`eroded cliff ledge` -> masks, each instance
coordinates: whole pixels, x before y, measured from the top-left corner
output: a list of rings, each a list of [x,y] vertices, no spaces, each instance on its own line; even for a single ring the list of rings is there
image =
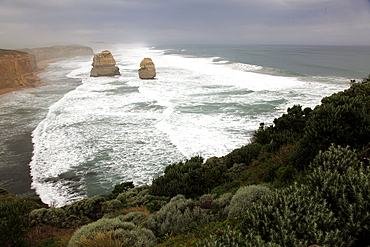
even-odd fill
[[[0,89],[11,88],[33,87],[36,80],[33,73],[30,55],[28,53],[19,51],[11,50],[6,50],[0,49]]]

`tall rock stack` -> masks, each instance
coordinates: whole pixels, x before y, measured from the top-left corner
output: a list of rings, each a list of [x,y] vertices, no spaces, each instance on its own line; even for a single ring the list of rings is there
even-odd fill
[[[106,51],[99,53],[94,56],[92,65],[93,67],[90,73],[91,78],[92,77],[105,76],[111,76],[120,75],[119,68],[115,66],[116,62],[111,53],[111,52],[106,50]]]
[[[139,73],[139,77],[142,79],[153,79],[156,75],[155,65],[154,64],[151,58],[145,58],[141,61],[140,66],[141,67],[138,71]]]

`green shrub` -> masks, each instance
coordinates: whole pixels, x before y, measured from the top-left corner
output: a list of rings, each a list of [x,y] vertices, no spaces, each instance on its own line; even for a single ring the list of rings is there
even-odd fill
[[[163,196],[171,198],[179,194],[183,194],[187,198],[195,198],[209,192],[213,188],[226,182],[231,181],[231,177],[227,172],[226,166],[219,162],[215,159],[211,159],[210,161],[203,164],[203,158],[198,156],[192,158],[184,163],[182,162],[170,165],[165,168],[164,175],[154,179],[150,187],[149,192],[151,195],[158,196]]]
[[[207,223],[211,221],[213,217],[208,210],[200,208],[192,199],[186,199],[184,195],[179,195],[171,199],[171,201],[164,206],[158,211],[156,215],[151,215],[148,221],[148,228],[152,230],[157,236],[162,235],[173,232],[180,232],[184,230],[191,225],[199,225]]]
[[[36,247],[63,247],[65,246],[62,241],[61,238],[58,238],[52,237],[50,238],[49,238],[37,244]]]
[[[229,226],[224,232],[223,230],[221,235],[212,235],[207,239],[196,245],[198,247],[229,247],[233,246],[244,247],[279,247],[280,245],[274,243],[268,242],[270,243],[265,243],[260,236],[256,236],[252,234],[248,234],[247,236],[243,236],[240,232],[238,232],[231,230]]]
[[[253,143],[255,144],[249,144],[240,148],[234,150],[230,153],[225,156],[226,162],[226,167],[230,169],[235,164],[239,164],[244,163],[247,167],[253,159],[257,158],[262,148],[262,145],[258,143]]]
[[[114,189],[107,197],[111,200],[116,199],[117,196],[121,193],[126,192],[135,187],[133,183],[134,182],[126,182],[119,184],[115,185]]]
[[[161,208],[169,202],[169,198],[168,197],[158,196],[146,195],[145,198],[146,202],[144,206],[152,213],[153,213],[160,210]]]
[[[150,215],[147,214],[142,212],[131,212],[126,215],[121,215],[117,217],[123,222],[130,222],[134,224],[139,227],[142,227],[147,228],[148,224],[148,220],[150,216]]]
[[[274,125],[268,126],[270,127],[265,127],[264,123],[261,123],[259,128],[254,134],[252,138],[252,143],[258,143],[264,145],[263,149],[266,151],[275,151],[279,150],[281,146],[296,142],[301,139],[308,121],[310,118],[312,110],[311,108],[305,108],[303,111],[300,105],[295,105],[291,108],[288,108],[287,113],[278,118],[274,119]]]
[[[318,192],[319,196],[328,203],[328,207],[334,214],[337,218],[336,227],[341,230],[341,236],[345,239],[355,239],[353,246],[369,246],[370,244],[370,189],[370,169],[359,162],[356,154],[348,148],[331,146],[327,152],[320,152],[311,164],[309,173],[307,177],[307,182],[311,190]]]
[[[10,201],[6,201],[0,204],[0,247],[17,246],[28,246],[27,238],[25,235],[27,231],[28,225],[28,215],[31,209],[32,203],[26,200],[20,199],[21,200]]]
[[[313,160],[320,150],[325,151],[333,142],[335,145],[348,146],[360,150],[369,143],[370,135],[370,83],[356,83],[347,90],[322,99],[322,104],[314,109],[308,122],[305,133],[300,142],[293,159],[293,164],[300,169],[306,169],[311,161]]]
[[[252,185],[245,187],[241,187],[232,198],[228,207],[226,210],[228,213],[228,217],[231,218],[236,217],[242,215],[245,211],[251,204],[253,202],[257,200],[263,195],[272,194],[272,191],[268,188],[264,186],[260,185]]]
[[[134,224],[130,222],[124,222],[117,218],[110,219],[102,218],[102,219],[84,226],[77,230],[72,237],[69,242],[68,247],[76,247],[84,245],[77,243],[83,239],[93,239],[96,234],[100,232],[101,234],[110,233],[110,232],[115,239],[120,241],[123,245],[121,246],[134,247],[139,247],[146,246],[150,247],[156,245],[156,239],[154,235],[150,230],[143,228],[138,227]]]
[[[319,196],[317,192],[311,192],[307,186],[300,186],[296,185],[283,189],[272,194],[263,196],[258,200],[251,204],[249,208],[246,210],[242,220],[241,231],[244,234],[248,234],[259,235],[266,242],[273,242],[287,247],[308,246],[311,244],[315,244],[331,246],[350,246],[351,240],[347,241],[342,238],[340,230],[335,228],[337,220],[332,211],[329,210],[326,202]]]
[[[66,218],[66,215],[64,210],[60,208],[53,208],[45,209],[47,208],[43,208],[39,209],[36,209],[32,211],[29,215],[29,217],[31,225],[40,224],[45,224],[49,225],[58,226],[62,225]]]
[[[73,203],[73,204],[62,207],[63,210],[65,210],[67,216],[77,216],[78,218],[90,221],[95,221],[103,216],[103,212],[102,208],[105,201],[106,200],[102,197],[97,196],[92,198],[87,198]]]
[[[114,199],[113,200],[104,202],[102,204],[102,210],[103,214],[109,214],[119,210],[123,208],[123,205],[120,200]]]
[[[124,206],[124,207],[128,208],[133,207],[138,207],[143,205],[147,203],[147,199],[145,197],[148,195],[149,191],[149,187],[148,185],[144,185],[142,186],[133,188],[126,192],[122,193],[117,196],[117,200],[121,201]]]

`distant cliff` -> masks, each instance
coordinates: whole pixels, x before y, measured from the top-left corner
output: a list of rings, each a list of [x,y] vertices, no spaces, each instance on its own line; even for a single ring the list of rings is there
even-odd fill
[[[37,69],[37,62],[44,60],[56,59],[61,58],[66,58],[83,55],[94,55],[93,51],[94,50],[90,47],[75,45],[72,45],[68,46],[57,46],[45,47],[29,49],[28,48],[22,49],[20,50],[29,53],[31,56],[33,70],[36,71]]]
[[[39,61],[54,59],[59,59],[68,58],[81,55],[93,55],[93,49],[89,47],[74,45],[69,46],[57,46],[37,48],[32,49],[8,50],[0,49],[0,89],[9,89],[13,90],[26,87],[34,87],[36,82],[38,82],[37,78],[33,72],[39,71],[40,69],[37,65]]]
[[[35,80],[33,73],[31,61],[30,54],[24,52],[12,50],[6,50],[0,49],[0,89],[9,88],[17,88],[34,86]]]

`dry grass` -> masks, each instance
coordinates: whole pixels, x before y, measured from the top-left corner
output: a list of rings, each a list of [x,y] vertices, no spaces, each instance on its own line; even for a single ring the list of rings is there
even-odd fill
[[[63,238],[62,241],[68,243],[69,240],[77,229],[78,228],[70,229],[64,229],[53,226],[47,225],[38,225],[31,227],[28,232],[30,247],[36,246],[39,243],[44,241],[49,238],[53,237],[54,238]]]
[[[96,232],[96,233],[93,238],[93,239],[82,238],[81,240],[77,242],[81,247],[115,247],[132,246],[133,242],[128,239],[123,242],[120,240],[116,239],[113,233],[114,232],[107,232],[103,233],[99,232]]]

